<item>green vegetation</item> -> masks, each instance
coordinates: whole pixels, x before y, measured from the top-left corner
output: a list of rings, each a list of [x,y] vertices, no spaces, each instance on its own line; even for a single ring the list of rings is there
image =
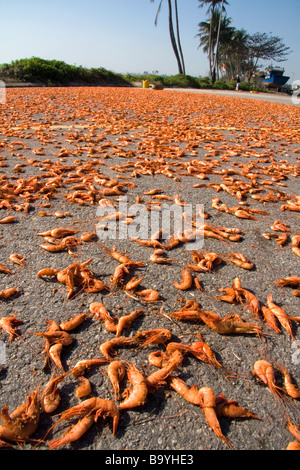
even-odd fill
[[[236,82],[232,80],[228,81],[221,79],[213,83],[208,76],[199,78],[183,74],[179,74],[168,76],[152,74],[116,74],[104,68],[93,68],[89,69],[81,66],[70,65],[62,61],[54,60],[47,60],[35,57],[27,59],[21,59],[13,61],[9,64],[0,64],[0,79],[5,81],[8,85],[13,82],[20,84],[20,85],[30,83],[34,85],[51,87],[58,86],[133,86],[137,83],[142,83],[143,80],[148,80],[151,86],[157,89],[170,88],[218,89],[230,90],[236,88]],[[245,91],[256,90],[260,90],[249,83],[241,82],[240,89]]]
[[[85,68],[81,66],[70,65],[62,61],[54,60],[47,60],[36,57],[14,60],[9,64],[4,63],[0,65],[0,78],[5,81],[10,82],[24,82],[49,86],[80,85],[97,85],[104,86],[108,85],[123,86],[129,85],[120,74],[116,74],[103,68]]]

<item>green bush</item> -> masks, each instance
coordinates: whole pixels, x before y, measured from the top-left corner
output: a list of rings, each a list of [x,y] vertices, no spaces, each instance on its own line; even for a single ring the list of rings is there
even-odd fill
[[[54,60],[47,60],[36,57],[21,59],[13,61],[9,64],[4,64],[0,65],[0,76],[5,79],[6,78],[25,82],[42,83],[47,86],[52,85],[65,85],[74,83],[95,84],[99,84],[103,85],[112,83],[128,85],[130,84],[123,79],[120,74],[116,74],[102,67],[89,69],[81,66],[70,65],[62,61]]]
[[[251,85],[249,83],[245,82],[241,82],[240,85],[239,89],[243,91],[250,91],[251,87]]]
[[[209,77],[205,77],[197,79],[198,83],[200,88],[212,88],[212,83]]]
[[[222,80],[218,80],[213,84],[213,88],[218,89],[224,89],[224,90],[228,89],[228,86],[226,82]]]

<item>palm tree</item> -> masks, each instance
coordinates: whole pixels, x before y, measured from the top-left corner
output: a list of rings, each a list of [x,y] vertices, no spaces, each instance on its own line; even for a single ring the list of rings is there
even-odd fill
[[[209,59],[210,77],[213,82],[215,81],[215,69],[214,50],[212,46],[213,40],[213,19],[215,16],[216,8],[221,4],[219,23],[221,23],[221,16],[223,11],[226,12],[224,5],[230,4],[225,0],[199,0],[200,4],[199,7],[202,8],[206,5],[210,6],[209,7],[206,14],[210,14],[209,32],[208,45],[208,55]]]
[[[178,66],[178,70],[180,74],[185,74],[185,67],[180,38],[179,24],[178,7],[177,0],[174,0],[175,17],[176,27],[176,33],[177,39],[176,39],[174,30],[173,19],[173,14],[172,1],[168,0],[169,22],[169,30],[170,38],[172,46],[177,62]],[[163,0],[160,0],[156,15],[155,21],[155,25],[157,25],[158,19],[162,4]],[[152,4],[155,0],[151,0]]]
[[[220,58],[218,52],[220,47],[221,52],[226,44],[230,43],[234,28],[230,26],[232,19],[226,16],[220,16],[219,10],[215,9],[214,13],[209,22],[202,21],[199,25],[199,32],[197,36],[201,39],[198,47],[202,47],[204,52],[208,53],[210,62],[210,71],[211,75],[210,77],[213,83],[218,78],[219,64],[219,60]]]

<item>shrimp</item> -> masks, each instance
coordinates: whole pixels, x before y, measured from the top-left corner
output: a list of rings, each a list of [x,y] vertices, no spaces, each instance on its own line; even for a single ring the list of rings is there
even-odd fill
[[[131,262],[133,261],[127,256],[123,253],[121,253],[116,250],[116,246],[114,244],[113,249],[109,249],[108,247],[103,246],[102,248],[111,256],[122,264],[125,264]]]
[[[243,407],[239,406],[237,401],[232,401],[227,399],[224,395],[223,393],[216,397],[216,412],[219,417],[234,418],[251,418],[261,420],[256,414],[249,410]]]
[[[14,216],[7,216],[5,217],[0,220],[0,224],[5,224],[12,223],[16,221],[16,217]]]
[[[88,396],[90,394],[91,394],[92,389],[91,388],[91,384],[88,378],[81,376],[79,376],[78,379],[80,381],[80,385],[77,387],[76,392],[76,397],[81,398]]]
[[[142,309],[138,309],[140,310],[136,310],[127,315],[120,317],[118,321],[116,332],[116,337],[122,336],[121,335],[121,334],[124,328],[126,328],[130,327],[131,323],[143,313],[145,311]]]
[[[275,282],[276,285],[279,286],[285,286],[296,287],[300,287],[300,277],[294,276],[291,277],[282,279],[281,279]]]
[[[240,301],[240,297],[235,289],[231,288],[219,288],[219,291],[224,292],[224,294],[215,297],[216,299],[221,300],[225,302],[232,303],[236,303]]]
[[[216,398],[214,393],[212,389],[208,387],[202,387],[199,391],[199,395],[201,399],[201,407],[208,423],[218,437],[222,439],[229,448],[233,448],[231,442],[226,438],[222,432],[218,419],[216,409]]]
[[[168,384],[180,395],[187,401],[195,405],[200,406],[201,404],[201,398],[199,394],[199,390],[197,386],[195,384],[191,387],[188,386],[183,380],[178,377],[172,376],[171,375],[168,379]]]
[[[101,415],[105,420],[108,416],[113,418],[113,435],[115,435],[117,429],[119,418],[119,412],[117,406],[110,400],[100,398],[92,397],[90,399],[86,399],[78,405],[76,405],[63,412],[60,419],[55,424],[55,425],[64,420],[70,419],[74,416],[84,416],[77,423],[67,430],[67,432],[61,437],[48,442],[49,447],[51,450],[67,443],[74,442],[84,435],[94,422],[96,422]]]
[[[140,278],[139,278],[136,276],[135,276],[129,281],[128,281],[124,287],[125,291],[128,291],[135,292],[135,291],[140,284],[144,278],[144,276],[143,276]]]
[[[286,450],[291,450],[295,451],[296,450],[300,450],[300,442],[298,441],[292,441],[294,442],[290,442],[286,448]]]
[[[189,269],[183,269],[182,272],[182,281],[179,283],[176,281],[173,282],[173,284],[177,289],[181,290],[185,290],[190,289],[193,283],[193,278],[191,274]]]
[[[0,272],[3,273],[7,274],[12,275],[12,271],[3,264],[0,264]]]
[[[231,252],[229,256],[226,256],[225,254],[224,258],[225,260],[231,262],[244,269],[249,270],[253,269],[254,265],[255,264],[251,262],[241,253],[235,253]]]
[[[184,381],[177,377],[171,377],[168,381],[171,387],[178,393],[186,400],[193,404],[201,407],[208,423],[218,437],[222,439],[228,446],[229,448],[233,448],[231,442],[226,438],[222,432],[218,419],[217,412],[217,404],[215,395],[212,389],[208,387],[203,387],[199,389],[196,385],[189,387]]]
[[[247,306],[252,312],[256,318],[260,318],[260,312],[261,308],[260,303],[256,296],[251,292],[243,288],[236,287],[235,290],[245,298],[248,303]]]
[[[277,324],[276,318],[271,309],[267,308],[266,306],[262,306],[261,308],[264,321],[266,322],[271,329],[277,333],[281,333],[281,331]]]
[[[129,269],[126,263],[123,263],[116,267],[113,275],[111,279],[111,283],[114,285],[120,285],[124,283],[125,274],[129,274]]]
[[[71,370],[71,372],[74,377],[78,377],[81,376],[92,367],[96,365],[102,365],[107,363],[108,361],[104,358],[94,358],[96,359],[92,359],[82,360],[76,363],[74,367]]]
[[[300,441],[300,425],[294,425],[290,419],[291,418],[288,418],[287,427],[288,431],[298,440],[296,441]]]
[[[149,391],[152,392],[157,389],[160,385],[164,384],[166,379],[173,371],[175,369],[182,363],[183,359],[183,355],[179,349],[176,349],[169,357],[167,363],[159,370],[146,377],[146,383]]]
[[[77,423],[69,428],[63,436],[57,439],[54,439],[48,442],[49,449],[52,450],[69,443],[74,442],[81,438],[88,430],[92,426],[94,422],[94,416],[92,414],[82,417],[84,418],[79,419]]]
[[[16,328],[12,325],[22,323],[22,321],[17,319],[15,315],[16,314],[14,314],[9,317],[4,317],[0,318],[0,329],[2,329],[7,333],[9,334],[9,341],[11,341],[18,336]]]
[[[273,298],[272,295],[267,295],[267,300],[268,306],[271,311],[276,317],[282,326],[289,334],[292,338],[294,340],[296,339],[292,330],[292,325],[291,320],[287,314],[282,308],[278,306],[273,302]]]
[[[252,372],[252,374],[257,376],[260,380],[267,385],[270,390],[276,397],[280,396],[275,381],[275,372],[273,366],[268,362],[264,360],[257,360],[254,365]]]
[[[0,427],[0,438],[5,441],[22,442],[26,441],[36,430],[38,426],[40,417],[40,403],[38,398],[39,390],[39,387],[30,394],[28,394],[26,401],[10,414],[8,412],[8,406],[3,407],[0,413],[0,417],[3,423]]]
[[[142,348],[143,347],[147,346],[150,344],[163,344],[170,340],[172,338],[172,334],[171,330],[162,328],[160,329],[153,329],[142,332],[137,332],[133,339],[136,343],[140,344]]]
[[[53,362],[59,369],[63,370],[62,361],[61,363],[61,358],[60,358],[63,346],[61,343],[56,343],[58,344],[53,344],[49,349],[48,354],[50,358]]]
[[[110,314],[106,308],[102,303],[98,302],[94,302],[90,304],[90,312],[95,315],[98,319],[102,320],[107,331],[116,333],[117,329],[117,320],[113,317]]]
[[[69,345],[73,343],[73,339],[71,335],[67,332],[65,331],[55,330],[57,331],[40,332],[36,332],[32,333],[32,334],[44,337],[51,344],[56,344],[58,343],[64,346],[65,345]]]
[[[300,398],[300,390],[293,382],[292,377],[288,370],[283,366],[277,363],[277,367],[280,369],[284,376],[284,384],[287,394],[292,398],[296,399]]]
[[[129,364],[127,367],[127,376],[131,386],[126,389],[125,390],[122,395],[125,399],[124,401],[120,403],[119,407],[121,410],[134,408],[139,406],[144,405],[147,399],[148,391],[146,380],[142,372],[136,368],[134,364],[132,365]]]
[[[126,373],[126,369],[122,362],[117,360],[110,362],[110,363],[107,368],[107,374],[112,384],[114,392],[115,398],[117,401],[120,397],[120,383],[123,379],[124,378]]]
[[[0,291],[0,299],[4,299],[5,300],[11,297],[18,295],[19,291],[19,289],[14,287],[10,287],[12,288],[3,289],[5,290]]]
[[[25,265],[26,257],[16,253],[14,253],[9,256],[9,260],[14,263],[20,265],[18,266],[24,267]]]
[[[66,331],[70,331],[74,329],[83,323],[92,313],[81,313],[83,314],[79,314],[67,321],[63,322],[61,322],[59,326],[61,330]]]
[[[114,349],[126,345],[132,346],[136,345],[136,343],[134,339],[125,337],[123,336],[119,336],[121,337],[114,338],[105,342],[100,345],[100,351],[108,361],[112,361],[114,358],[113,356],[117,354],[114,350]]]
[[[57,269],[46,268],[41,270],[37,273],[37,277],[39,278],[42,278],[47,277],[45,278],[52,277],[56,277],[57,275],[60,271]]]
[[[136,296],[137,295],[144,301],[149,302],[153,302],[158,301],[158,300],[160,296],[159,292],[155,291],[157,290],[152,289],[148,288],[150,289],[143,289],[142,291],[136,292]]]
[[[46,413],[51,413],[57,409],[60,403],[61,398],[59,393],[58,384],[63,381],[66,376],[69,372],[66,372],[56,377],[51,378],[44,388],[41,393],[40,402],[42,410]]]
[[[170,315],[174,317],[179,320],[186,320],[196,322],[203,321],[207,326],[215,331],[219,334],[223,335],[238,334],[257,334],[262,333],[262,327],[249,322],[244,322],[241,317],[237,314],[231,313],[222,318],[217,314],[213,312],[201,310],[200,309],[195,311],[191,310],[175,312]]]
[[[191,344],[190,349],[189,349],[192,355],[198,359],[209,364],[210,364],[215,367],[222,368],[222,364],[218,361],[214,353],[208,344],[205,343],[202,338],[201,335],[198,335],[200,341],[197,341]]]
[[[151,261],[158,264],[171,264],[173,261],[173,259],[170,259],[163,256],[164,252],[164,250],[162,249],[156,249],[150,257],[150,261]]]

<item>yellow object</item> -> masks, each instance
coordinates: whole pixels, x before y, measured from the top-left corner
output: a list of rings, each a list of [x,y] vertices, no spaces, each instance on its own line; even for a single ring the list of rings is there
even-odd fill
[[[143,88],[149,88],[149,81],[148,80],[144,80],[143,83]]]

